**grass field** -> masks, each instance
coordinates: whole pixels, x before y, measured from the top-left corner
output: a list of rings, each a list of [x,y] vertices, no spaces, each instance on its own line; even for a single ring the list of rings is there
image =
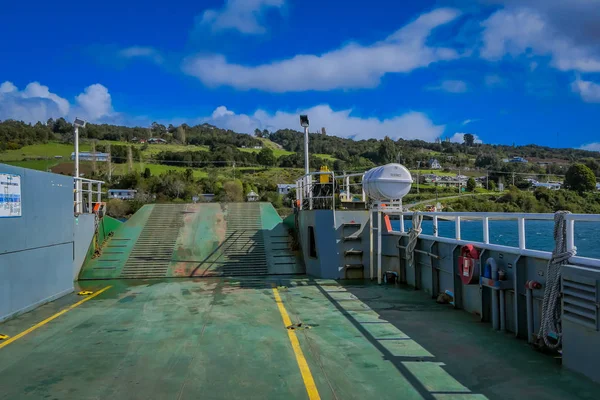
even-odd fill
[[[25,159],[42,158],[54,159],[55,156],[62,156],[62,160],[69,160],[71,154],[74,150],[73,145],[53,142],[43,144],[37,144],[23,147],[17,150],[9,150],[4,152],[0,152],[0,161],[21,161]],[[89,144],[83,143],[79,146],[81,151],[89,151],[90,147]]]
[[[444,172],[441,170],[421,169],[417,171],[416,169],[414,170],[410,170],[410,172],[415,178],[418,174],[422,175],[427,174],[434,174],[440,176],[456,176],[457,173],[452,171],[450,172]]]
[[[326,160],[332,161],[332,162],[337,160],[338,159],[332,156],[333,155],[325,154],[313,154],[313,156]]]
[[[276,158],[287,155],[294,154],[293,152],[288,151],[275,147],[275,148],[268,146],[269,147],[273,150],[273,153]],[[261,151],[261,149],[247,148],[239,148],[240,151],[244,152],[253,153],[257,153]]]

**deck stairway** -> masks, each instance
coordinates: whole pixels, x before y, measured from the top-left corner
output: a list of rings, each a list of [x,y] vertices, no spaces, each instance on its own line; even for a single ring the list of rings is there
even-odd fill
[[[343,240],[342,244],[343,250],[343,262],[344,279],[364,279],[364,269],[362,235],[362,225],[359,223],[342,223]]]
[[[228,203],[226,217],[227,222],[226,239],[221,248],[208,262],[211,266],[212,274],[227,276],[264,275],[268,274],[268,267],[262,228],[260,203]]]
[[[168,268],[172,258],[179,231],[183,224],[183,217],[186,205],[168,204],[156,204],[153,209],[120,274],[120,278],[140,278],[163,277],[167,276]]]

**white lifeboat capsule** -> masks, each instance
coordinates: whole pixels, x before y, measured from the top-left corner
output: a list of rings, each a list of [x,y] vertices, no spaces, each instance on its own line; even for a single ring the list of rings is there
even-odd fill
[[[366,172],[363,181],[363,188],[365,192],[371,199],[376,201],[395,200],[399,200],[409,193],[413,182],[412,177],[407,168],[400,164],[387,164],[387,165],[374,168]]]

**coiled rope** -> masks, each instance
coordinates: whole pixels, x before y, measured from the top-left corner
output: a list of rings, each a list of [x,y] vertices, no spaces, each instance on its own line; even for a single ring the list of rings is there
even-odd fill
[[[560,299],[561,291],[561,276],[562,266],[566,265],[569,259],[576,254],[576,248],[568,250],[566,244],[567,226],[565,216],[571,212],[565,211],[557,211],[554,217],[554,235],[555,247],[547,267],[546,278],[546,284],[543,298],[541,324],[538,336],[549,349],[556,349],[561,345],[562,339],[561,312],[561,303]],[[556,334],[556,342],[554,343],[548,338],[551,333]]]
[[[422,231],[421,225],[423,217],[422,215],[415,211],[412,216],[412,226],[408,234],[408,243],[405,250],[406,252],[406,257],[408,265],[412,267],[414,260],[414,251],[416,247],[418,237]]]

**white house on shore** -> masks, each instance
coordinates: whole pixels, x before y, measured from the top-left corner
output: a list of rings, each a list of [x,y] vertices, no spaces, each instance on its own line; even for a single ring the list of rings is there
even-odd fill
[[[89,152],[81,152],[80,151],[79,156],[80,161],[93,161],[94,159],[99,162],[106,162],[109,160],[110,154],[106,153],[96,152],[95,153]],[[71,154],[71,160],[75,160],[75,154],[73,151]]]
[[[429,160],[429,164],[431,169],[442,169],[442,166],[437,159],[434,158]]]
[[[113,199],[130,200],[134,199],[136,195],[137,191],[138,190],[128,189],[109,189],[108,191],[108,195],[109,199]]]
[[[296,188],[296,184],[277,184],[277,191],[279,195],[285,195],[289,194],[291,190],[295,190]]]

